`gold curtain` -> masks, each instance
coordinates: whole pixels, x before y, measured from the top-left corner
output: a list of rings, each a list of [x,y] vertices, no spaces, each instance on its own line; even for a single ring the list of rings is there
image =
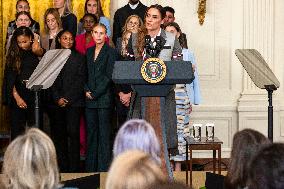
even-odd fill
[[[0,43],[0,56],[2,57],[0,60],[0,86],[2,86],[4,69],[4,47],[6,34],[7,30],[7,26],[9,22],[15,19],[16,8],[16,0],[1,0],[0,7],[1,12],[0,14],[1,18],[0,21],[0,25],[2,29],[2,34],[0,37],[0,39],[2,43]],[[41,29],[43,29],[44,13],[45,12],[47,8],[52,7],[52,0],[29,0],[30,8],[30,10],[32,18],[40,23]],[[85,0],[73,0],[72,4],[74,15],[75,13],[78,19],[78,20],[83,17],[84,11],[84,6]],[[2,106],[2,102],[0,105],[0,133],[3,132],[8,131],[7,123],[6,118],[6,111],[3,109],[6,109]],[[104,13],[108,18],[110,15],[110,0],[101,0],[101,2],[103,9]]]

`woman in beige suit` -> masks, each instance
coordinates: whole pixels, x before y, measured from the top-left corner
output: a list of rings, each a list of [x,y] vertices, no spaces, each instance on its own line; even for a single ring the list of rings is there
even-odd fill
[[[56,8],[50,8],[46,10],[44,17],[44,31],[41,35],[41,46],[46,50],[56,49],[55,48],[55,39],[57,35],[58,32],[62,30],[62,25],[59,13]]]

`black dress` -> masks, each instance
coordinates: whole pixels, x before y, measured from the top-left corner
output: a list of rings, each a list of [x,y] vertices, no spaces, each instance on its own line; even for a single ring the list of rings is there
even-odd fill
[[[39,62],[38,57],[30,50],[26,51],[22,49],[20,52],[21,56],[20,58],[21,62],[20,71],[19,73],[11,67],[6,65],[4,75],[2,95],[2,99],[4,104],[9,106],[11,111],[11,138],[13,139],[20,135],[25,130],[25,126],[34,126],[35,122],[34,113],[34,92],[26,88],[25,81],[26,79],[27,81],[35,69]],[[13,96],[13,89],[14,85],[17,91],[17,92],[27,105],[26,109],[19,108]]]

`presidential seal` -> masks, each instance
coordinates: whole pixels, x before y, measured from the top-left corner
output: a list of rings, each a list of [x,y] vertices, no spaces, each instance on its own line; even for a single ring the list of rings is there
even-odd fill
[[[161,59],[157,58],[149,58],[142,64],[141,71],[141,72],[143,79],[150,83],[154,84],[159,82],[163,80],[165,78],[166,74],[166,66],[165,64]]]

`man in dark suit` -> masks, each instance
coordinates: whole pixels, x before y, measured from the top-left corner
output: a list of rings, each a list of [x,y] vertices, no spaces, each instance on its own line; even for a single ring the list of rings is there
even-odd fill
[[[122,36],[122,29],[125,24],[127,18],[132,15],[138,15],[143,21],[144,19],[144,17],[147,7],[144,5],[138,0],[129,0],[129,3],[123,7],[120,8],[115,12],[113,26],[113,39],[112,39],[114,44],[117,45],[117,39]]]

